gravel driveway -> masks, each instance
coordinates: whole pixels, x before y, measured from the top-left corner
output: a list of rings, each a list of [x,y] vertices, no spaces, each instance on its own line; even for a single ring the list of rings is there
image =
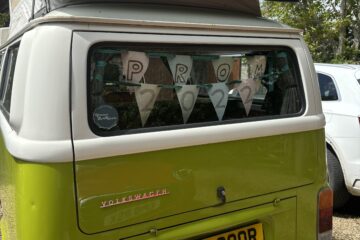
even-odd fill
[[[334,212],[333,225],[333,240],[360,240],[360,197],[352,198],[347,205],[343,208]]]

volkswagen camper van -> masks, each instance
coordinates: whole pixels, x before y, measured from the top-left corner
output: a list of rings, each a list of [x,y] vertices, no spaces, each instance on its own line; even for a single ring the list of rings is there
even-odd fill
[[[1,67],[0,106],[1,149],[0,166],[1,233],[3,240],[179,240],[183,239],[232,240],[331,240],[332,192],[327,186],[324,131],[324,120],[316,75],[311,57],[299,31],[260,17],[259,1],[249,0],[207,1],[117,0],[107,1],[53,0],[41,2],[35,0],[24,25],[16,11],[21,8],[22,1],[13,1],[10,5],[13,12],[9,38],[0,48]]]

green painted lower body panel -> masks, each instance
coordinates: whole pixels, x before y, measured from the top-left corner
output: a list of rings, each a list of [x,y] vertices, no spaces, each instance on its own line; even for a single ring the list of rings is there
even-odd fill
[[[205,208],[218,209],[222,203],[217,194],[218,188],[223,187],[225,191],[227,204],[247,199],[265,195],[314,183],[323,166],[318,163],[318,156],[319,136],[323,136],[321,131],[314,131],[252,139],[189,147],[85,161],[76,162],[76,176],[78,200],[79,226],[86,233],[90,234],[120,228],[129,233],[123,237],[131,236],[131,228],[136,225],[145,233],[156,221],[167,219],[158,228],[166,228],[212,215],[207,213],[203,214]],[[212,214],[218,214],[222,212],[214,210]],[[168,194],[161,194],[163,191]]]
[[[324,135],[323,130],[317,131],[205,146],[118,157],[77,162],[75,166],[76,179],[74,176],[74,163],[45,164],[25,162],[15,159],[3,148],[0,164],[0,196],[4,213],[1,223],[1,229],[5,240],[116,240],[127,238],[135,240],[150,239],[201,239],[233,228],[250,225],[259,222],[263,224],[265,240],[297,239],[306,240],[315,239],[317,223],[317,196],[319,189],[326,185]],[[150,189],[156,190],[166,187],[171,194],[102,209],[100,204],[107,199],[115,199],[124,192],[132,194],[137,189],[146,192]],[[220,184],[225,187],[227,195],[227,204],[220,205],[216,193],[216,187]],[[95,233],[85,233],[84,229]]]

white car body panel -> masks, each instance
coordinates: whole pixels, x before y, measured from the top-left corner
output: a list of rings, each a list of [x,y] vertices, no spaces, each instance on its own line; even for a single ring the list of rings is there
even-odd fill
[[[319,64],[315,64],[316,70],[319,73],[324,74],[332,78],[335,84],[338,96],[338,100],[334,100],[322,101],[323,110],[326,120],[326,141],[334,151],[340,162],[343,171],[345,183],[348,190],[352,195],[360,196],[360,124],[359,120],[360,112],[360,85],[359,81],[360,77],[360,66],[352,65],[341,65]]]

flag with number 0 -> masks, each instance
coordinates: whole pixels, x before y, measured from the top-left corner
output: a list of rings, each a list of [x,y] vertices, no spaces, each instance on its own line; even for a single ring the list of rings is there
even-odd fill
[[[187,122],[192,112],[198,96],[199,92],[199,88],[195,85],[184,85],[179,88],[176,91],[180,106],[181,106],[184,123],[188,123]]]

